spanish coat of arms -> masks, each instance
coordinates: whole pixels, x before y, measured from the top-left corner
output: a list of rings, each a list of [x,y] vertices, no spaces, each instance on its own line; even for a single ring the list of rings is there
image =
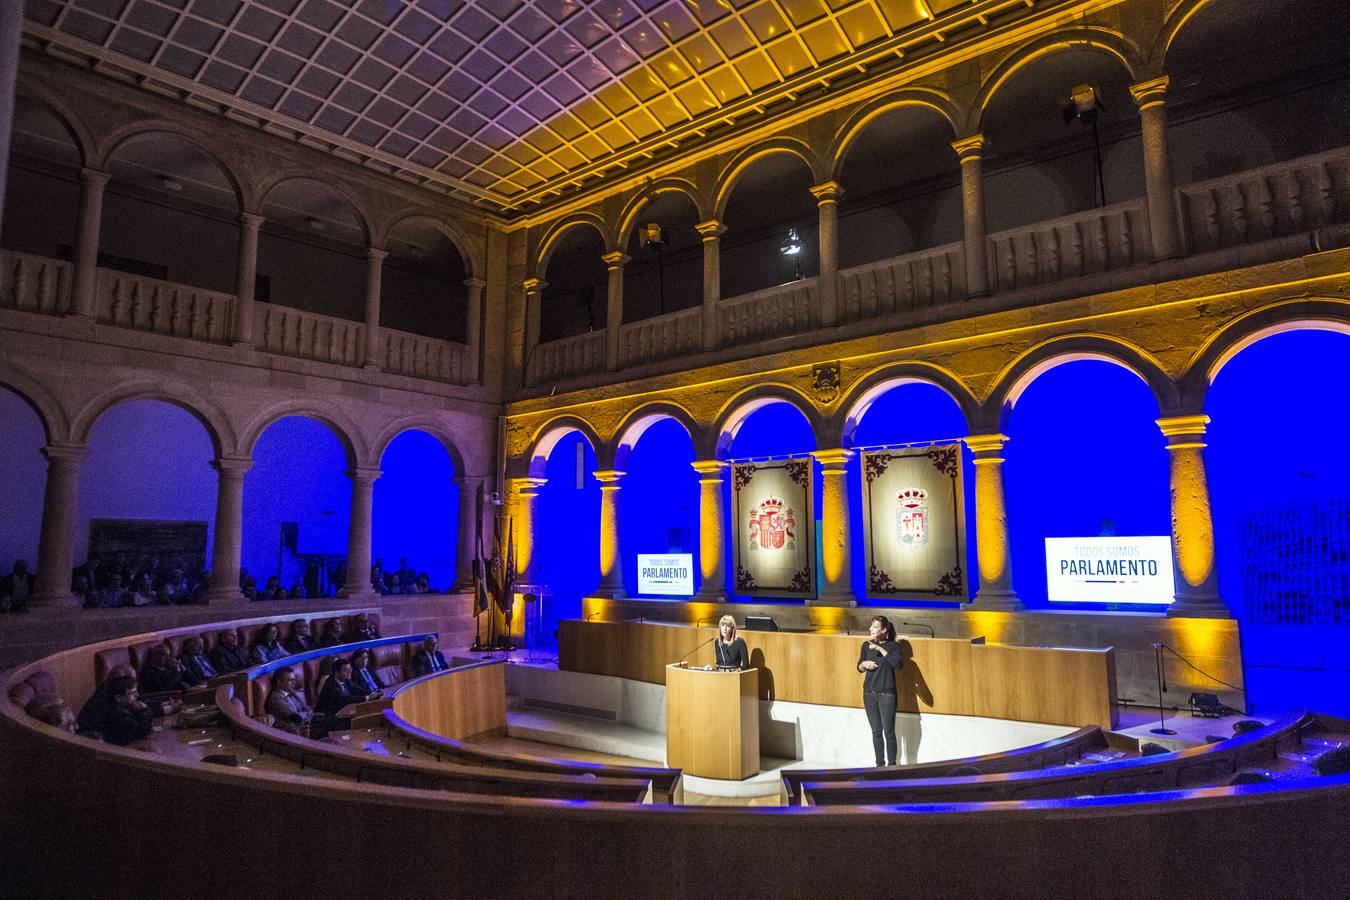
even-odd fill
[[[795,549],[795,533],[796,527],[793,509],[780,498],[774,496],[770,496],[751,509],[749,520],[749,542],[750,550],[768,550]]]

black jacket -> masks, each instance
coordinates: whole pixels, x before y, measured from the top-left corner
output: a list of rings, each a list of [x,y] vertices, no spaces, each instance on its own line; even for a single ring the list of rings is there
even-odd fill
[[[225,674],[241,670],[248,667],[248,657],[246,649],[239,645],[232,648],[219,644],[210,652],[210,661],[218,674]]]
[[[728,645],[724,644],[720,638],[714,642],[716,661],[717,667],[734,667],[740,670],[746,670],[750,668],[748,650],[744,639],[738,636]]]
[[[412,668],[414,677],[430,674],[434,671],[443,671],[449,668],[442,653],[438,649],[434,654],[434,664],[431,656],[423,648],[415,654],[412,661]]]
[[[883,641],[879,644],[888,652],[884,654],[872,648],[872,641],[865,641],[861,646],[857,669],[864,674],[864,692],[896,693],[895,672],[901,667],[903,662],[898,644],[893,641]],[[863,670],[862,663],[869,660],[877,663],[877,669]]]
[[[331,676],[326,680],[316,703],[316,711],[326,716],[334,716],[344,707],[350,704],[361,702],[365,699],[366,693],[355,686],[351,680],[345,683],[339,682],[337,678]]]

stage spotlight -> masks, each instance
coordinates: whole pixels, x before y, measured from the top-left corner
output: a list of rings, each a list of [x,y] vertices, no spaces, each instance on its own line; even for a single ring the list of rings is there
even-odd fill
[[[660,224],[654,222],[643,225],[644,244],[645,248],[655,253],[658,258],[658,314],[663,316],[665,312],[664,295],[664,253],[668,245],[668,241]]]
[[[780,247],[780,253],[785,256],[793,258],[795,263],[793,280],[801,280],[803,276],[800,258],[803,247],[796,227],[789,229],[785,242]]]
[[[1098,125],[1098,114],[1106,109],[1093,85],[1087,84],[1080,84],[1073,87],[1068,98],[1062,105],[1062,113],[1066,124],[1076,121],[1092,129],[1093,137],[1095,190],[1099,204],[1103,208],[1106,204],[1099,130]]]

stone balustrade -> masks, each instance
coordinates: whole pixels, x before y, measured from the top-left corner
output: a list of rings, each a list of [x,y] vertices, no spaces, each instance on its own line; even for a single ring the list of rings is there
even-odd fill
[[[627,368],[655,361],[695,354],[701,351],[702,329],[702,307],[693,307],[621,326],[619,360],[620,368]]]
[[[808,331],[814,326],[815,317],[813,311],[817,304],[818,278],[808,278],[720,301],[719,307],[721,347],[743,345]]]
[[[843,270],[839,274],[840,324],[883,318],[913,310],[964,300],[966,295],[963,243],[957,242]]]
[[[1059,282],[1088,275],[1124,270],[1150,262],[1150,233],[1145,199],[1137,199],[992,234],[987,239],[990,285],[994,293]]]
[[[73,269],[71,263],[11,250],[0,250],[0,307],[54,315],[64,314],[70,310]]]
[[[384,344],[383,367],[387,372],[418,378],[451,383],[463,384],[470,380],[465,361],[465,345],[457,343],[382,327],[381,338]]]
[[[258,349],[275,354],[351,366],[359,366],[364,364],[366,336],[364,323],[319,314],[288,307],[259,303],[255,308],[254,334]]]
[[[228,343],[235,338],[235,296],[106,269],[97,269],[95,315],[99,323],[135,330],[215,343]]]
[[[553,384],[565,378],[596,373],[604,370],[606,362],[605,329],[594,331],[541,344],[536,347],[529,362],[529,383],[534,384]]]

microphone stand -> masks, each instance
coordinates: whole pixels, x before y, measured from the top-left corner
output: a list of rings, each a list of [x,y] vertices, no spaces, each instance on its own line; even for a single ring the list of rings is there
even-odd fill
[[[691,656],[704,646],[708,645],[720,637],[720,633],[715,635],[707,640],[700,643],[677,661],[677,665],[685,663],[688,659]]]
[[[1154,642],[1153,647],[1155,653],[1159,706],[1159,727],[1150,729],[1150,733],[1161,735],[1176,735],[1177,731],[1166,727],[1163,706],[1163,694],[1166,689],[1164,674],[1164,665],[1162,655],[1162,645]]]
[[[924,623],[919,623],[901,622],[900,625],[907,627],[919,627],[928,629],[931,637],[935,639],[935,631],[932,626]]]

